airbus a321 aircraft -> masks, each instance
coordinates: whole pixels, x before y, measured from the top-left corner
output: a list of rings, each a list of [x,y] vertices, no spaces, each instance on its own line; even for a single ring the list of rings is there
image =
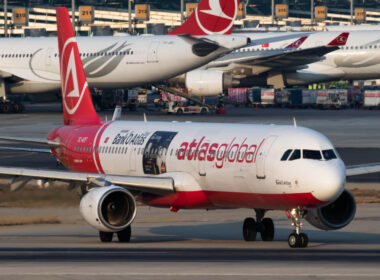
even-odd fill
[[[329,140],[318,132],[301,127],[235,124],[118,121],[104,121],[99,118],[93,107],[79,52],[66,8],[57,8],[58,37],[64,125],[51,131],[46,140],[1,137],[2,140],[46,144],[58,161],[67,167],[69,171],[57,171],[22,168],[0,167],[0,175],[14,177],[11,187],[15,189],[20,188],[33,178],[37,179],[68,182],[84,191],[80,204],[80,211],[84,219],[100,232],[101,241],[110,242],[116,232],[120,242],[130,242],[132,223],[136,214],[136,199],[150,206],[166,207],[174,211],[181,209],[215,209],[237,207],[250,208],[256,210],[256,218],[246,218],[243,227],[243,238],[248,241],[255,241],[258,231],[264,241],[272,241],[274,237],[274,226],[271,218],[263,218],[268,210],[286,210],[293,221],[294,231],[289,236],[288,242],[291,247],[306,247],[308,243],[307,235],[301,232],[301,218],[305,217],[312,225],[325,230],[339,229],[347,225],[354,217],[356,206],[353,196],[344,187],[346,173],[353,174],[366,173],[368,167],[355,167],[348,172]]]

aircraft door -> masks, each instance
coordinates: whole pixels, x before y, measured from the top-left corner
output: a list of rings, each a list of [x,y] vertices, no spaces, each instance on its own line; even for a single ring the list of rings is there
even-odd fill
[[[148,51],[147,62],[150,63],[154,63],[158,62],[158,52],[159,42],[154,42],[154,41],[150,43]]]
[[[276,140],[277,136],[268,136],[264,141],[259,148],[258,153],[256,156],[256,175],[257,179],[264,179],[266,178],[265,165],[267,156],[269,153],[271,147],[275,140]]]
[[[206,151],[202,149],[198,150],[200,151],[196,151],[197,155],[198,168],[198,172],[199,176],[206,176]],[[210,146],[210,142],[208,141],[206,141],[202,146],[206,144],[209,144]]]

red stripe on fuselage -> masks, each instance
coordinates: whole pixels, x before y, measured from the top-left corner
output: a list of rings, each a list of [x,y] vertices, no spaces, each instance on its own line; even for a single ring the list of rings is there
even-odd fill
[[[151,206],[162,207],[170,207],[187,209],[194,208],[219,208],[238,207],[270,209],[285,210],[295,208],[299,206],[308,207],[318,207],[326,204],[326,203],[317,199],[310,193],[277,194],[240,193],[236,192],[206,191],[179,191],[172,195],[160,197],[149,195],[144,195],[139,198],[142,202]]]
[[[104,171],[102,167],[99,155],[99,152],[96,152],[96,151],[99,146],[100,140],[105,130],[112,122],[109,122],[101,127],[96,136],[94,140],[94,152],[93,152],[95,160],[95,165],[97,166],[98,172],[104,174]]]

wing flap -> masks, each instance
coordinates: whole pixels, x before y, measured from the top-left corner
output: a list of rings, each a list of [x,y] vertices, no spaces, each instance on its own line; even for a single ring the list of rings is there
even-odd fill
[[[346,176],[351,176],[367,174],[380,172],[380,162],[378,162],[376,163],[362,164],[358,165],[346,166]]]

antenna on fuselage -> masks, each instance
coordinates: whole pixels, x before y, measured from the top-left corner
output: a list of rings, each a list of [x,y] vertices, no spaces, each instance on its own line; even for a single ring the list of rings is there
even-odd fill
[[[143,113],[144,121],[146,124],[147,120],[145,112]]]
[[[296,118],[294,117],[293,116],[294,127],[297,128]]]

